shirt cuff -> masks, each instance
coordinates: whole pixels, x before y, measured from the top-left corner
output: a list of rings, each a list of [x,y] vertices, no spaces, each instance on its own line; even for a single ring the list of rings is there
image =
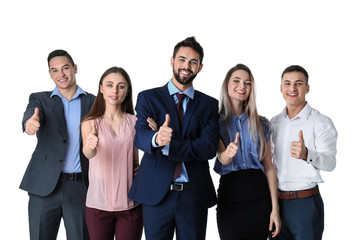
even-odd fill
[[[152,147],[156,148],[160,147],[160,146],[156,144],[156,140],[155,142],[158,132],[156,132],[153,136],[151,141]]]
[[[157,132],[153,135],[151,143],[153,148],[162,148],[162,149],[161,150],[163,155],[168,156],[169,156],[169,153],[170,145],[167,145],[163,147],[163,148],[155,143],[157,142],[155,141],[157,136],[158,132]]]
[[[308,148],[307,147],[308,152],[307,161],[308,164],[310,164],[314,165],[316,160],[316,152]]]

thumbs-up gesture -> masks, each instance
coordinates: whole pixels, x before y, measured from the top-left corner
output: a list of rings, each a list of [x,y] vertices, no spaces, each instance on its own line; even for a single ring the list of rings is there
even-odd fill
[[[237,153],[239,148],[238,146],[239,142],[239,138],[240,134],[238,131],[236,134],[235,140],[234,142],[230,142],[229,146],[228,144],[226,151],[225,149],[225,154],[230,158],[232,159]]]
[[[159,129],[156,139],[156,144],[159,144],[157,145],[162,146],[169,145],[171,140],[173,130],[169,127],[170,121],[170,115],[168,114],[167,113],[165,117],[165,121],[163,124]]]
[[[39,109],[37,108],[36,107],[33,115],[32,115],[30,119],[28,119],[25,125],[25,131],[28,135],[32,135],[36,134],[40,127]]]
[[[308,151],[304,144],[303,133],[301,129],[299,132],[299,141],[294,141],[291,143],[291,147],[290,151],[291,153],[291,157],[293,157],[299,159],[307,160]]]
[[[98,135],[97,130],[95,125],[94,120],[91,120],[91,128],[92,128],[90,133],[87,138],[86,146],[91,149],[94,150],[96,149],[98,142],[99,138],[98,140]]]

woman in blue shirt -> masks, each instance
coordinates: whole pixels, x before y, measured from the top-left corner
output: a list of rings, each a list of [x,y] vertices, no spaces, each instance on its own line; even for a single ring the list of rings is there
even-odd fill
[[[281,224],[277,196],[277,180],[271,157],[270,145],[271,125],[267,119],[258,115],[255,98],[255,85],[253,76],[249,68],[243,64],[239,64],[229,70],[222,85],[220,107],[220,129],[221,137],[218,150],[218,156],[215,163],[214,170],[221,175],[218,191],[217,218],[218,229],[221,239],[267,239],[269,231],[274,238],[279,233]]]

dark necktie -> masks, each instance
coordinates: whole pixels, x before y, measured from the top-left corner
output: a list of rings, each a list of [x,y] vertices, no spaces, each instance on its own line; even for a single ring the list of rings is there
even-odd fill
[[[177,93],[175,94],[178,99],[178,101],[176,105],[177,110],[179,117],[180,126],[182,129],[183,116],[184,114],[182,105],[183,101],[186,96],[185,94],[181,94]],[[182,171],[182,165],[181,161],[178,161],[176,165],[173,177],[175,179],[179,176],[181,175]]]

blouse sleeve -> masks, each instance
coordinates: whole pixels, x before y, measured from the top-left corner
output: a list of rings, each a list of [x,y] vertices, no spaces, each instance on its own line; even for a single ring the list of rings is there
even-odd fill
[[[260,117],[261,124],[263,129],[264,136],[266,140],[267,143],[270,139],[270,137],[273,131],[272,128],[271,124],[268,119],[264,117]]]

